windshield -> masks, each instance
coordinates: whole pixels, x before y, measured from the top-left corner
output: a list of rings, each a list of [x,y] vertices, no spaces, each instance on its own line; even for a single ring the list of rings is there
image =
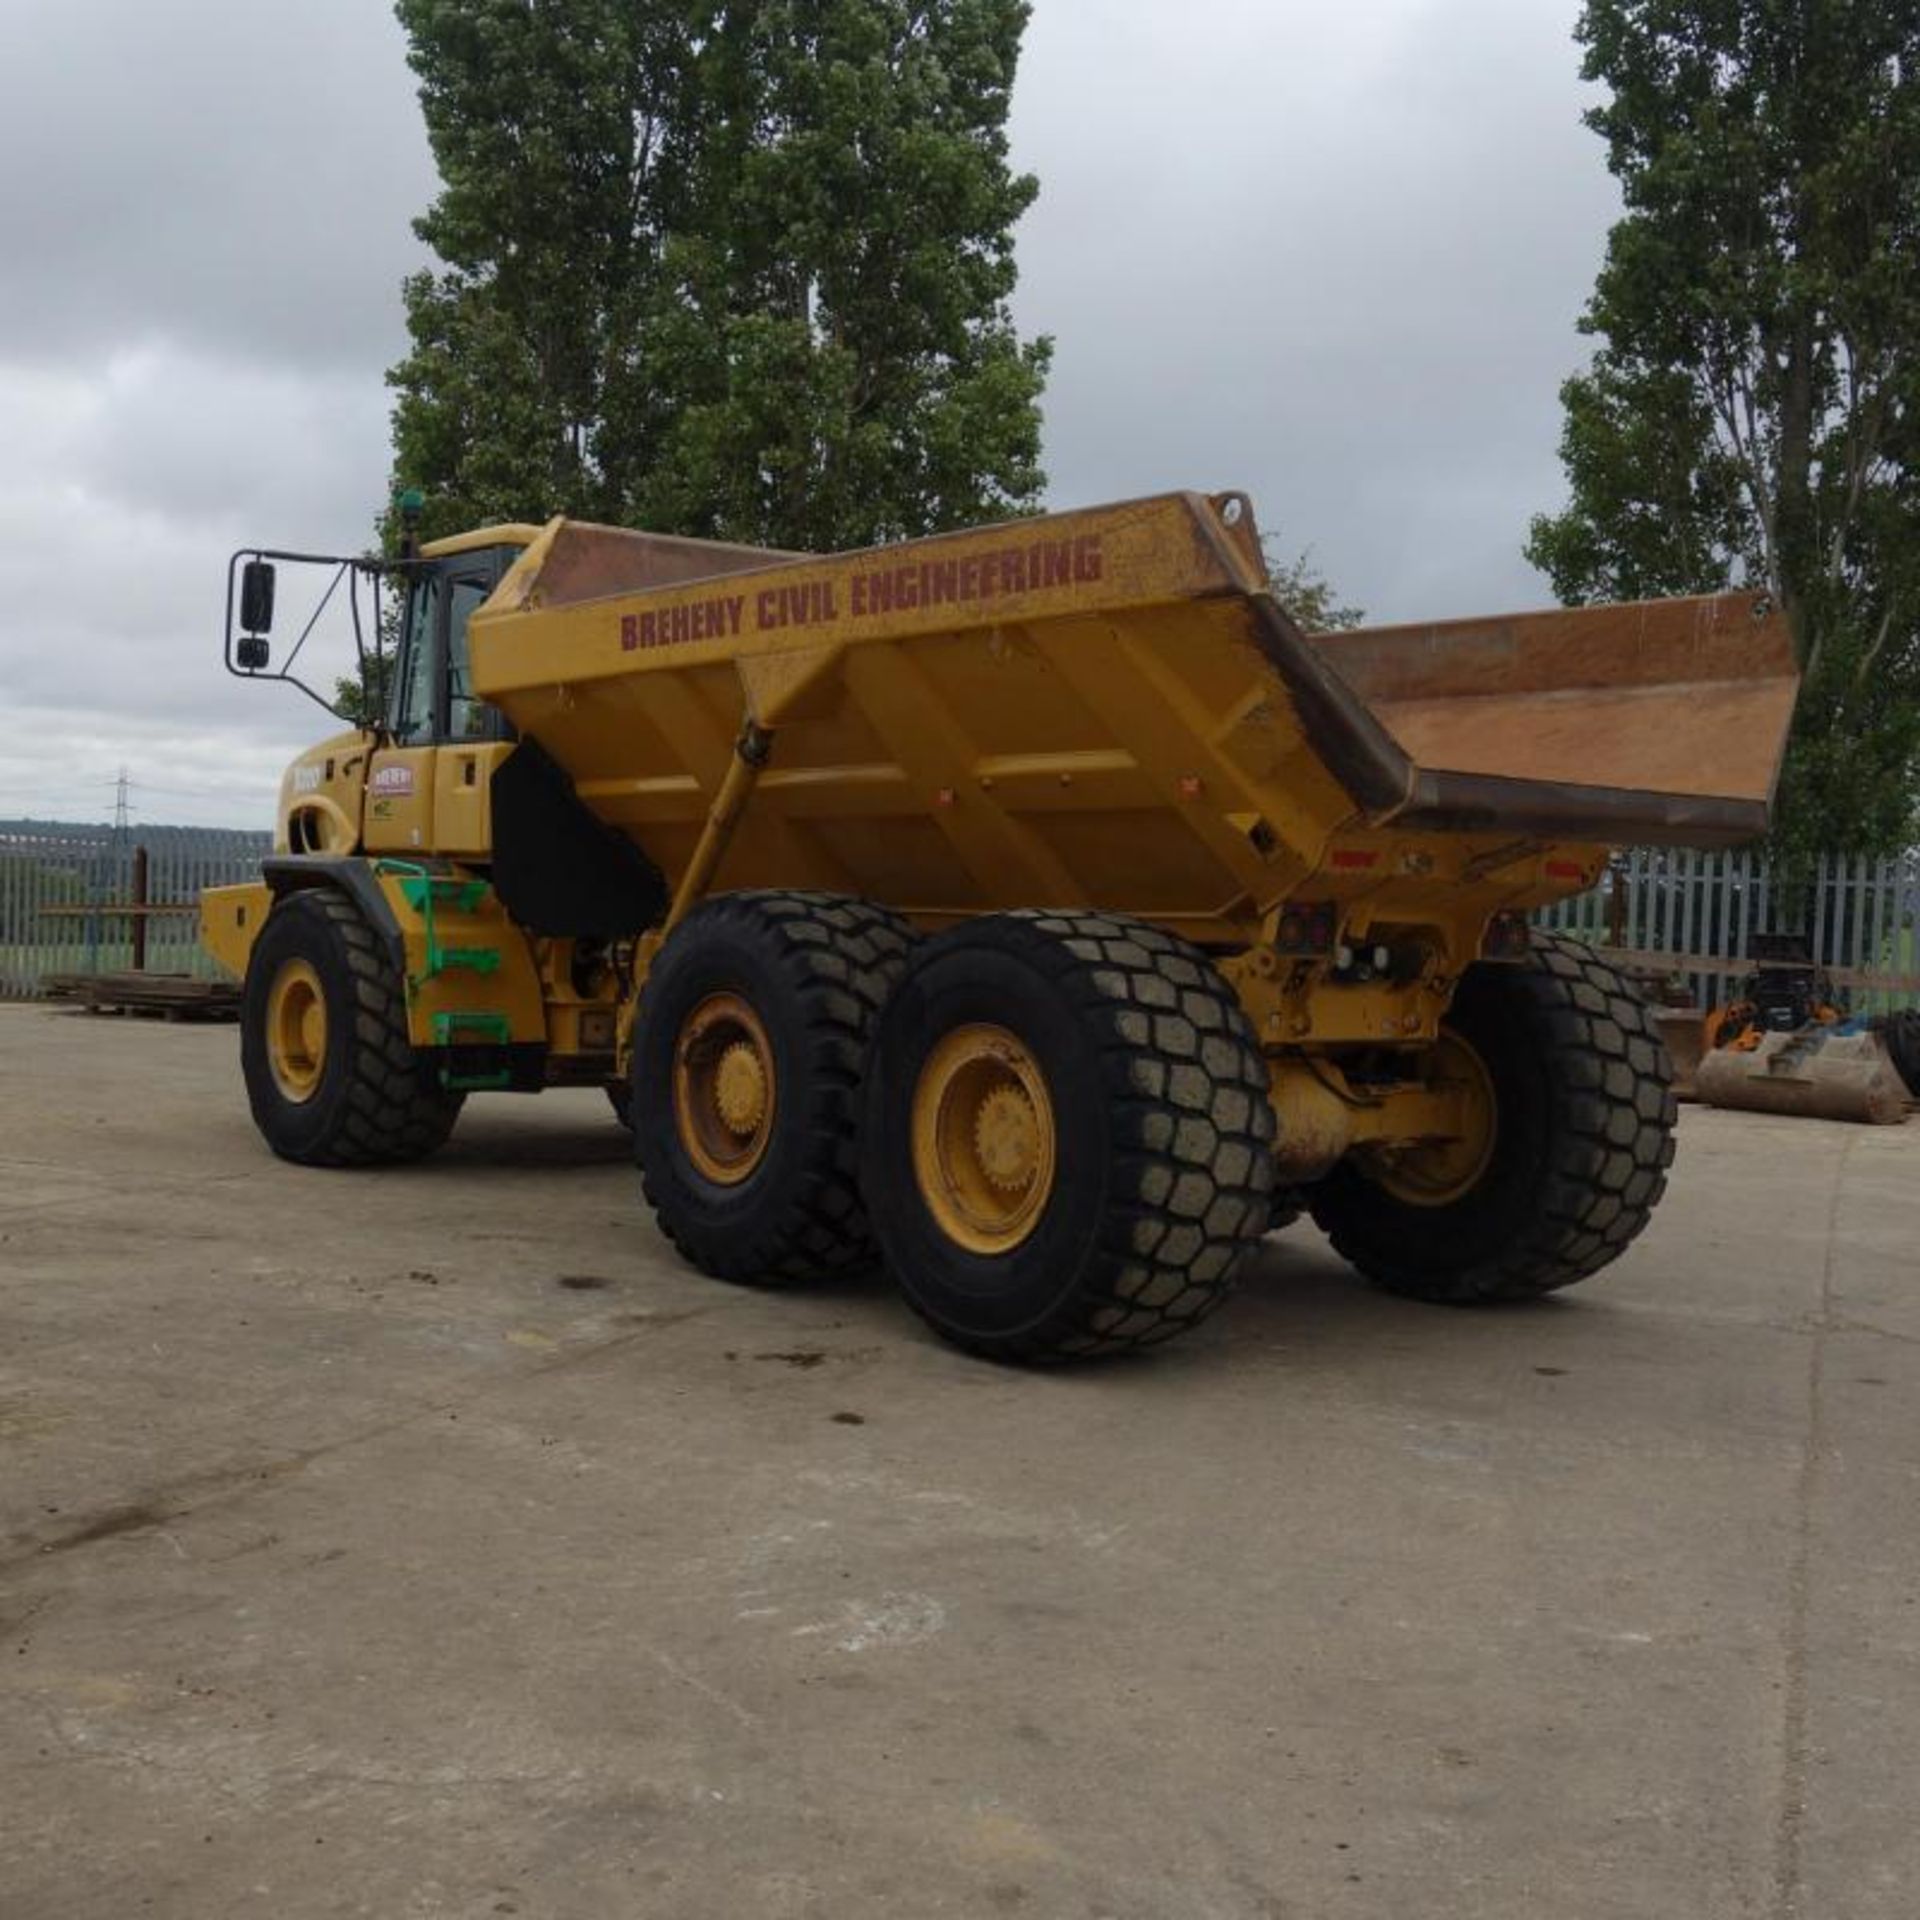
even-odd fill
[[[487,600],[499,578],[518,556],[518,548],[497,548],[455,557],[417,576],[409,594],[391,713],[391,729],[396,745],[506,737],[499,712],[471,692],[468,628],[472,614]]]

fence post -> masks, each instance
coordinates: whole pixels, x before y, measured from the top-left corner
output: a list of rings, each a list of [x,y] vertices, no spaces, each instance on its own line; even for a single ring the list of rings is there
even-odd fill
[[[131,939],[132,967],[137,973],[146,968],[148,918],[145,912],[149,897],[149,855],[146,846],[140,845],[135,848],[133,856],[131,893],[132,921]]]
[[[38,998],[46,972],[127,964],[109,957],[125,949],[116,921],[132,921],[133,965],[155,971],[181,970],[204,976],[213,969],[197,945],[192,914],[163,910],[191,906],[202,886],[255,879],[272,837],[264,832],[145,826],[140,849],[105,826],[0,819],[0,999]],[[139,903],[149,907],[148,915],[128,912]]]

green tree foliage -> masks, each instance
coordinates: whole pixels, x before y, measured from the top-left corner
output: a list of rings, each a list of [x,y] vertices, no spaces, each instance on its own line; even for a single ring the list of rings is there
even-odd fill
[[[1763,585],[1778,595],[1790,618],[1806,682],[1778,820],[1784,848],[1892,849],[1912,836],[1920,775],[1920,103],[1920,9],[1874,0],[1587,0],[1578,29],[1586,74],[1610,93],[1589,115],[1626,200],[1582,326],[1600,341],[1590,370],[1566,383],[1563,452],[1572,505],[1534,522],[1527,552],[1569,603]]]
[[[412,351],[394,370],[396,479],[428,491],[427,531],[562,511],[669,531],[798,548],[837,548],[1021,512],[1040,491],[1038,402],[1051,348],[1018,338],[1005,305],[1016,280],[1011,231],[1037,187],[1008,168],[1005,128],[1027,0],[766,0],[750,8],[680,0],[397,0],[443,189],[417,228],[443,264],[406,284]]]
[[[1301,629],[1310,633],[1352,629],[1364,623],[1364,610],[1339,601],[1336,590],[1312,562],[1310,551],[1289,557],[1271,536],[1264,543],[1270,583],[1276,599]]]

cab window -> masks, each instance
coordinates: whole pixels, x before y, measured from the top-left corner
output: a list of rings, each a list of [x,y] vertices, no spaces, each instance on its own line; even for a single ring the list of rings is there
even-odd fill
[[[471,694],[467,622],[492,591],[492,583],[483,579],[456,578],[448,584],[449,611],[448,680],[449,703],[447,738],[456,741],[497,737],[498,712]]]
[[[472,615],[487,600],[512,553],[503,551],[494,565],[492,556],[475,571],[458,574],[428,572],[416,580],[409,595],[390,725],[395,744],[405,746],[512,738],[502,714],[472,693],[467,629]]]
[[[411,746],[430,745],[435,733],[434,665],[437,651],[435,640],[443,584],[438,575],[428,575],[416,581],[407,599],[407,618],[403,636],[399,678],[396,683],[391,728],[396,744]]]

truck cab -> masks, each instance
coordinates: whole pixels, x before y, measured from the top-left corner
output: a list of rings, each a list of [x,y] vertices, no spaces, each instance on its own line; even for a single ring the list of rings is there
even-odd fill
[[[468,622],[540,529],[518,524],[480,529],[428,544],[408,568],[397,621],[397,648],[386,674],[384,732],[357,729],[325,739],[295,760],[282,779],[276,843],[286,853],[336,856],[358,852],[485,857],[491,846],[490,777],[516,737],[505,716],[471,692]]]

